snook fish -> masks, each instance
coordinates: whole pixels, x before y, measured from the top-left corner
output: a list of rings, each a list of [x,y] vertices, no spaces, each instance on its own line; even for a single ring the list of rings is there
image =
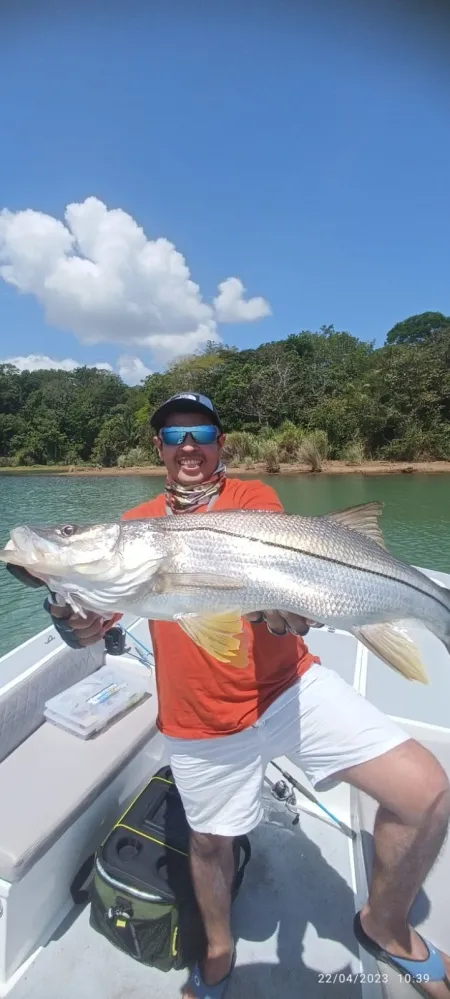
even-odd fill
[[[130,612],[139,616],[175,622],[200,646],[219,661],[243,667],[246,662],[242,615],[270,608],[300,614],[323,625],[349,631],[385,662],[408,678],[428,682],[418,649],[402,626],[409,619],[422,623],[450,649],[450,591],[387,551],[379,523],[382,504],[374,502],[321,516],[308,517],[279,513],[241,510],[113,522],[89,526],[72,524],[53,527],[14,527],[7,545],[0,555],[2,561],[22,566],[43,581],[82,615],[89,609],[108,616],[114,612]]]

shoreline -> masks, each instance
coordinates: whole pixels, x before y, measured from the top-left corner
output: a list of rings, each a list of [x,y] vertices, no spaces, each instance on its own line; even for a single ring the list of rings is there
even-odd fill
[[[267,471],[263,462],[256,462],[250,469],[244,465],[226,466],[229,477],[239,475],[251,476],[322,475],[336,474],[347,475],[357,474],[364,475],[409,474],[450,474],[450,461],[401,462],[368,460],[356,465],[352,465],[340,460],[323,461],[321,472],[314,472],[306,464],[296,464],[280,463],[280,471],[271,473]],[[75,477],[86,476],[111,477],[136,475],[154,477],[162,477],[166,474],[164,466],[149,466],[122,468],[115,467],[107,468],[93,468],[78,466],[62,466],[0,467],[0,475],[22,475],[55,474]]]

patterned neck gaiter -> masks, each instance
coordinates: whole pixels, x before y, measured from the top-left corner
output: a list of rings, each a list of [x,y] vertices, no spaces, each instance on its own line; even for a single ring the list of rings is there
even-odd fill
[[[167,477],[165,487],[165,497],[167,506],[174,514],[184,512],[191,512],[200,506],[208,503],[222,490],[226,475],[226,466],[220,462],[210,478],[197,485],[183,485]]]

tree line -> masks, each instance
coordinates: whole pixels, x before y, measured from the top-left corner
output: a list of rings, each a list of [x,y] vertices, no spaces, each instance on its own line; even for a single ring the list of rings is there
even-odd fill
[[[20,371],[10,364],[0,364],[0,466],[59,465],[132,465],[158,462],[148,418],[155,407],[174,392],[186,390],[203,392],[215,401],[228,436],[225,455],[228,463],[264,461],[268,469],[276,470],[279,462],[304,460],[317,468],[324,457],[354,462],[365,459],[416,460],[450,460],[450,316],[431,312],[410,317],[392,327],[380,348],[332,326],[324,326],[317,332],[305,331],[246,350],[210,342],[198,353],[177,359],[163,372],[153,374],[137,387],[129,387],[114,373],[84,366],[69,372],[61,370]]]

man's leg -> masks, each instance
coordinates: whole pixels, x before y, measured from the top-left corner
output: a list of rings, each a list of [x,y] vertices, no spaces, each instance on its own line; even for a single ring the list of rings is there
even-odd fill
[[[242,732],[212,739],[186,740],[167,738],[167,745],[173,776],[181,797],[191,831],[190,844],[190,862],[195,893],[203,919],[207,940],[207,953],[200,969],[203,980],[207,985],[214,985],[228,975],[234,951],[230,922],[232,881],[234,872],[233,841],[235,837],[249,832],[258,825],[263,815],[262,793],[265,765],[263,758],[263,743],[259,726],[252,726]],[[182,994],[187,998],[196,995],[195,988],[187,986]]]
[[[375,799],[379,804],[374,833],[375,858],[369,896],[361,914],[361,924],[368,937],[393,954],[419,960],[426,956],[422,942],[408,922],[410,907],[439,853],[446,835],[450,813],[450,788],[446,775],[436,758],[370,702],[360,695],[334,671],[314,664],[301,679],[298,694],[299,721],[294,716],[291,704],[281,717],[286,740],[290,732],[290,749],[285,752],[305,773],[318,790],[329,782],[346,781]],[[423,985],[427,994],[434,999],[450,999],[450,993],[444,982]],[[450,958],[442,954],[447,973],[450,978]],[[276,729],[273,755],[276,756]]]
[[[343,770],[337,777],[353,785],[379,802],[374,831],[374,863],[368,899],[361,912],[361,923],[367,935],[386,950],[396,955],[420,960],[427,956],[422,941],[408,923],[408,916],[412,903],[436,860],[446,837],[450,814],[450,789],[447,777],[436,758],[418,743],[411,739],[372,760]],[[449,999],[450,993],[444,983],[421,984],[429,995],[438,999]],[[442,954],[448,978],[450,978],[450,958]]]
[[[234,864],[232,838],[192,832],[191,836],[190,851],[191,869],[195,893],[203,919],[207,940],[207,953],[201,969],[203,979],[207,985],[215,984],[227,975],[230,969],[234,948],[230,922],[231,916],[231,898]],[[183,994],[187,997],[191,994],[187,991]]]

